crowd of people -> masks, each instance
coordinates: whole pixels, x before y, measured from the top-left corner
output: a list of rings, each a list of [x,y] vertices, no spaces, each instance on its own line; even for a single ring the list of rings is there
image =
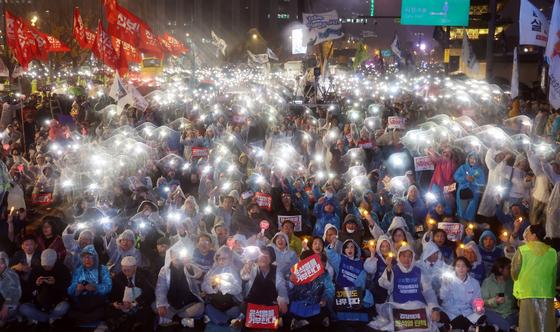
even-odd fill
[[[289,330],[466,331],[557,331],[555,304],[560,228],[560,115],[545,102],[517,99],[512,104],[500,89],[482,82],[447,79],[441,74],[410,81],[409,86],[423,84],[421,88],[405,89],[402,73],[378,82],[367,77],[343,77],[329,82],[337,85],[335,101],[310,107],[288,101],[298,90],[275,75],[224,73],[194,87],[171,79],[146,97],[150,105],[143,109],[130,102],[122,106],[103,94],[89,98],[36,94],[22,100],[6,95],[0,120],[2,140],[0,234],[0,325],[8,329],[26,326],[58,330],[82,326],[100,331],[149,331],[168,328],[219,330],[255,328]],[[63,107],[53,114],[48,106],[54,98]],[[489,93],[490,97],[468,90],[472,85]]]

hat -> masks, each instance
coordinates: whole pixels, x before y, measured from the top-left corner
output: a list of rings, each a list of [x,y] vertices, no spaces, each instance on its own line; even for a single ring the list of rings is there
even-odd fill
[[[121,266],[136,266],[137,264],[136,258],[133,256],[125,256],[121,261]]]
[[[58,258],[58,256],[55,250],[51,249],[45,249],[41,254],[41,266],[54,266]]]

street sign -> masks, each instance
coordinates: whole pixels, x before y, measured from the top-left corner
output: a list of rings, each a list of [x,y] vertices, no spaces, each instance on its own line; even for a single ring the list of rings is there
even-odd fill
[[[470,0],[403,0],[401,11],[401,24],[406,25],[448,26],[468,26],[470,4]]]

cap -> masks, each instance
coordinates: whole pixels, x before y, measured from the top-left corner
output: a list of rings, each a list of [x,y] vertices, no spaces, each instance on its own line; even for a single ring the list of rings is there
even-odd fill
[[[121,261],[121,266],[136,266],[137,262],[135,257],[133,256],[125,256]]]
[[[41,266],[53,266],[55,265],[58,258],[58,256],[55,250],[51,249],[45,249],[41,254]]]

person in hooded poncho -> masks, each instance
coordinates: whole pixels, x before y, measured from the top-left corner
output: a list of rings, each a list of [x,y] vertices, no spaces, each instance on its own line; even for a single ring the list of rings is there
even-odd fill
[[[415,242],[411,234],[405,221],[402,217],[394,217],[386,233],[390,238],[395,249],[398,250],[402,244],[409,243],[414,249]]]
[[[12,270],[8,267],[9,263],[8,255],[4,252],[0,252],[0,328],[4,326],[8,322],[14,319],[17,314],[17,309],[22,293],[19,277],[16,272]]]
[[[239,305],[242,301],[242,282],[240,277],[239,270],[234,263],[233,257],[233,253],[227,246],[222,246],[216,253],[213,266],[205,275],[202,285],[202,290],[206,295],[206,304],[205,312],[208,317],[209,321],[217,325],[226,325],[233,319],[238,317],[240,313]]]
[[[272,238],[270,247],[272,247],[275,253],[275,258],[277,269],[281,275],[285,278],[289,275],[291,267],[298,261],[297,254],[289,246],[289,242],[288,237],[285,233],[279,232]]]
[[[450,270],[452,268],[444,262],[441,251],[438,246],[432,241],[429,241],[423,245],[423,249],[421,259],[415,264],[422,269],[423,273],[427,279],[431,281],[431,286],[437,296],[441,287],[441,277],[445,272]]]
[[[445,187],[453,184],[454,180],[454,173],[457,168],[457,165],[454,159],[453,153],[450,148],[444,148],[440,157],[434,151],[430,149],[426,151],[434,165],[434,170],[431,181],[428,189],[433,192],[437,196],[443,198],[443,202],[445,206],[445,212],[449,214],[455,209],[455,203],[452,194],[452,192],[444,193],[444,189]]]
[[[204,312],[204,301],[200,293],[200,288],[197,279],[202,277],[203,271],[194,264],[190,256],[190,248],[184,247],[182,243],[177,243],[167,250],[164,265],[160,270],[157,279],[155,294],[156,300],[153,307],[159,317],[159,325],[166,325],[170,323],[175,315],[182,319],[181,323],[185,326],[194,326],[194,319],[201,317]]]
[[[404,203],[404,207],[405,213],[412,216],[415,226],[423,225],[427,212],[426,204],[420,195],[420,191],[415,185],[411,185],[408,189],[406,198],[403,203]]]
[[[367,258],[364,263],[364,268],[368,274],[368,289],[370,289],[373,295],[376,306],[379,312],[379,306],[387,301],[388,295],[387,289],[384,288],[379,285],[379,280],[386,268],[388,263],[394,264],[396,262],[389,256],[395,254],[395,251],[391,241],[386,235],[381,235],[375,242],[375,246],[369,245],[370,253],[370,257]]]
[[[81,251],[81,257],[82,263],[73,271],[71,283],[67,290],[69,296],[71,300],[71,308],[68,315],[78,323],[90,323],[100,320],[104,315],[104,308],[107,301],[107,296],[111,289],[112,283],[109,271],[106,266],[100,265],[98,256],[93,245],[88,245]]]
[[[510,180],[512,173],[512,168],[507,165],[507,161],[512,158],[511,154],[506,154],[497,150],[494,148],[489,148],[485,157],[485,163],[488,170],[488,179],[486,187],[483,193],[478,211],[478,214],[487,217],[493,217],[496,212],[496,196],[500,194],[503,198],[505,193],[499,192],[497,189],[506,184],[506,180]]]
[[[455,171],[454,178],[457,183],[456,199],[457,209],[457,216],[464,220],[471,221],[475,220],[478,204],[480,200],[482,190],[486,184],[486,176],[483,169],[480,165],[478,156],[476,152],[471,152],[467,155],[466,162]]]
[[[497,238],[491,230],[485,230],[481,235],[479,239],[479,249],[486,273],[486,277],[491,273],[493,265],[497,259],[504,256],[504,252],[502,246],[497,244]]]
[[[135,257],[137,266],[142,266],[142,256],[139,250],[135,248],[135,238],[134,234],[132,230],[126,230],[119,235],[116,239],[113,237],[110,242],[108,248],[108,252],[110,257],[107,266],[109,267],[109,271],[113,274],[118,274],[121,270],[121,259],[127,256],[131,256]]]
[[[454,243],[448,240],[447,234],[444,230],[440,229],[436,229],[430,232],[427,232],[423,238],[423,245],[430,241],[434,243],[438,248],[442,256],[444,262],[449,265],[453,264],[454,260],[455,260]]]
[[[380,227],[384,232],[388,232],[391,225],[395,217],[400,217],[404,219],[406,226],[406,230],[411,234],[415,233],[415,230],[413,217],[405,212],[405,207],[403,199],[397,199],[393,207],[392,211],[385,214],[381,222]]]
[[[392,321],[387,321],[387,317],[391,317],[391,308],[396,307],[414,306],[417,308],[422,308],[426,307],[433,320],[439,320],[439,313],[437,299],[431,285],[431,281],[422,269],[414,263],[414,253],[411,247],[407,244],[402,246],[399,250],[396,256],[397,264],[388,264],[379,280],[379,285],[388,290],[389,296],[389,301],[388,305],[380,306],[379,318],[372,322],[372,325],[378,327],[388,324],[392,325]],[[392,261],[392,257],[388,260]]]
[[[472,278],[476,280],[481,284],[486,276],[485,269],[480,252],[478,245],[474,241],[470,241],[463,247],[458,247],[456,251],[458,257],[464,257],[468,260],[470,264],[469,273]]]
[[[374,304],[374,300],[370,291],[366,289],[366,274],[361,257],[361,251],[360,247],[355,241],[348,239],[342,243],[342,253],[338,254],[331,244],[326,249],[328,260],[335,270],[335,285],[338,289],[347,287],[356,289],[360,292],[363,292],[362,303],[362,308],[369,308]],[[369,318],[366,312],[336,312],[336,316],[338,320],[360,321],[367,321]]]

